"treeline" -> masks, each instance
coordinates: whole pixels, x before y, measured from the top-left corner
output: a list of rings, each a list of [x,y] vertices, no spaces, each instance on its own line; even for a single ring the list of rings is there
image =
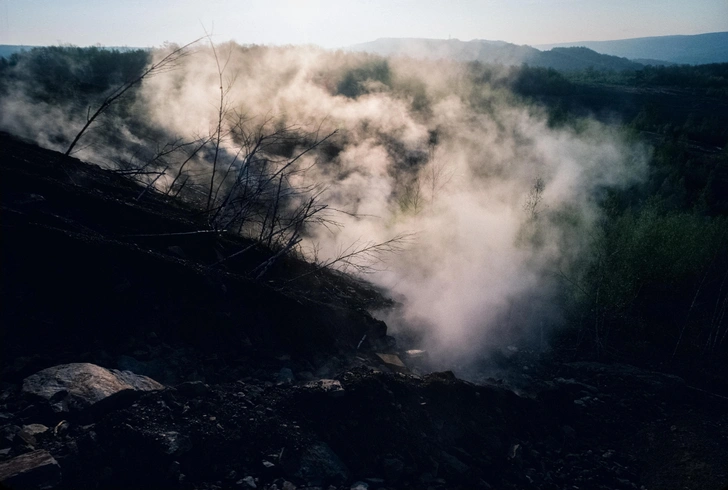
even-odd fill
[[[98,47],[52,46],[48,47],[37,47],[24,52],[15,53],[6,58],[0,58],[0,94],[6,94],[16,84],[23,84],[24,89],[36,100],[46,102],[62,102],[96,95],[139,76],[150,60],[150,52],[142,49],[128,50],[109,49]]]

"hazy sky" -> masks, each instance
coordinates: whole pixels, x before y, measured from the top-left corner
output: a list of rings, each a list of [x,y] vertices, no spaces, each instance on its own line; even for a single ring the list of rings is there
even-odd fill
[[[327,47],[338,47],[383,37],[413,37],[503,40],[519,44],[535,44],[728,31],[728,0],[289,0],[0,0],[0,44],[56,45],[54,44],[153,46],[169,41],[183,43],[203,35],[203,24],[209,29],[214,26],[215,41],[233,40],[245,44],[289,44],[312,43]]]

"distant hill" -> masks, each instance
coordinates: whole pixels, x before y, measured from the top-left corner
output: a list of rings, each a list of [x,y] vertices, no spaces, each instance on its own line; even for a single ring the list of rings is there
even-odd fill
[[[602,54],[623,57],[633,60],[648,59],[655,65],[657,60],[681,64],[697,64],[720,63],[728,62],[728,31],[696,35],[682,35],[636,38],[630,39],[606,41],[588,41],[543,45],[537,45],[536,48],[543,50],[558,48],[581,46],[588,48]]]
[[[525,63],[531,66],[553,68],[562,71],[582,70],[591,67],[602,70],[614,70],[618,71],[642,68],[641,64],[622,58],[600,54],[584,47],[566,48],[559,48],[544,52],[529,46],[517,45],[501,41],[476,40],[465,42],[456,39],[448,40],[407,38],[384,38],[374,41],[350,46],[348,50],[368,52],[385,56],[407,56],[415,58],[436,59],[447,59],[459,61],[476,61],[514,66],[518,66]]]

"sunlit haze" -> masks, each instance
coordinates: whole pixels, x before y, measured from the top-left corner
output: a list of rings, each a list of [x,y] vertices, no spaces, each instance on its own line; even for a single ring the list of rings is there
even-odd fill
[[[242,44],[314,44],[329,48],[340,47],[384,37],[406,37],[504,40],[513,43],[531,45],[574,41],[603,40],[678,34],[695,34],[728,30],[728,2],[724,0],[695,0],[690,2],[670,0],[482,0],[457,0],[448,2],[435,0],[358,0],[354,1],[314,0],[151,0],[147,1],[71,0],[0,0],[0,44],[51,45],[58,44],[124,46],[156,46],[168,41],[182,43],[204,35],[205,30],[212,31],[217,41],[234,40]]]

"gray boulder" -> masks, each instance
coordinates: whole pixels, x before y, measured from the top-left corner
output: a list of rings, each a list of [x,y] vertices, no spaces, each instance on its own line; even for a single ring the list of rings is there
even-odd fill
[[[41,398],[47,401],[56,412],[72,412],[102,405],[137,394],[164,389],[163,385],[145,376],[137,375],[127,371],[109,370],[90,363],[75,363],[51,367],[43,370],[26,378],[23,383],[22,392]]]

